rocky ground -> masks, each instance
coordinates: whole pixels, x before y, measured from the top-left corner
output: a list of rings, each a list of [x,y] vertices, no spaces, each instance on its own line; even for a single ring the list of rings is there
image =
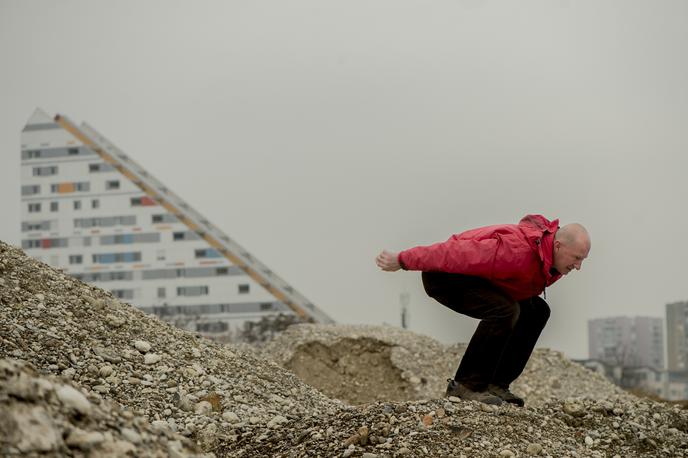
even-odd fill
[[[447,387],[447,378],[453,377],[465,347],[464,343],[447,347],[429,337],[389,326],[299,324],[292,326],[279,336],[256,350],[259,355],[275,361],[327,395],[354,405],[375,401],[439,399]],[[523,396],[529,406],[539,406],[547,402],[574,397],[598,399],[622,398],[629,403],[636,398],[609,382],[599,374],[590,371],[566,358],[559,352],[546,349],[537,349],[520,378],[512,385],[513,391]]]
[[[305,325],[294,327],[261,349],[243,346],[223,346],[172,327],[112,297],[109,293],[79,282],[25,256],[22,251],[0,243],[0,456],[244,456],[362,456],[366,457],[423,456],[508,457],[514,456],[591,457],[688,456],[688,411],[628,395],[555,352],[539,350],[513,389],[526,396],[527,406],[521,409],[510,406],[493,407],[441,397],[446,378],[453,373],[463,347],[445,347],[432,339],[389,327],[341,327]]]

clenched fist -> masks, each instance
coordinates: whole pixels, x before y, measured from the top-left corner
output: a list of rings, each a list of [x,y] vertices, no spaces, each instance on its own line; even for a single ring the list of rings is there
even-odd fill
[[[376,258],[376,264],[384,271],[388,271],[393,272],[402,269],[398,259],[398,253],[383,250]]]

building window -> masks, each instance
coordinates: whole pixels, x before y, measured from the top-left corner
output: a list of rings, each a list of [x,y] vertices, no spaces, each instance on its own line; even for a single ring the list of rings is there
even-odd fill
[[[273,304],[271,303],[261,303],[260,306],[260,311],[269,311],[273,309]]]
[[[111,171],[115,169],[113,165],[106,163],[96,163],[92,164],[89,164],[89,171],[90,173],[101,172],[106,172]]]
[[[88,182],[79,182],[75,183],[75,189],[78,191],[89,191],[90,189],[90,183]]]
[[[51,202],[50,205],[50,211],[53,212],[57,212],[59,207],[59,206],[58,202]]]
[[[241,294],[248,294],[250,290],[250,285],[248,284],[239,284],[238,287],[238,293]]]
[[[166,258],[165,250],[163,249],[161,249],[156,251],[156,260],[161,261],[165,260]]]
[[[74,220],[74,227],[78,228],[105,227],[109,227],[119,225],[136,225],[136,216],[132,215],[127,216],[118,216],[94,218],[79,218]]]
[[[78,155],[79,153],[79,152],[78,148],[69,148],[68,150],[68,154],[71,155]]]
[[[41,204],[39,203],[29,203],[28,205],[28,209],[29,213],[41,212]]]
[[[92,209],[96,209],[99,208],[99,201],[98,199],[95,199],[91,200],[91,207]]]
[[[111,293],[116,297],[120,299],[133,299],[134,295],[134,293],[133,289],[121,289],[119,290],[111,290]]]
[[[37,240],[23,240],[22,243],[22,249],[40,248],[41,244],[41,240],[35,239]]]
[[[157,292],[157,297],[160,298],[165,298],[166,296],[166,288],[164,287],[158,287]]]
[[[117,253],[95,254],[92,255],[92,262],[102,264],[114,263],[135,262],[141,261],[141,252],[130,252],[128,253]]]
[[[41,221],[37,222],[22,222],[22,232],[33,231],[46,231],[51,229],[52,225],[51,221]]]
[[[208,249],[196,249],[195,252],[195,258],[217,258],[221,257],[221,255],[216,249],[210,248]]]
[[[33,170],[33,176],[47,176],[54,175],[58,173],[58,167],[56,166],[47,166],[45,167],[34,167]]]
[[[21,194],[22,196],[26,196],[38,194],[40,193],[40,185],[28,185],[26,186],[22,186],[21,189]]]
[[[209,286],[188,286],[186,287],[177,287],[177,296],[192,296],[209,295]]]
[[[81,255],[70,255],[69,258],[69,263],[72,264],[82,264],[83,260],[83,256]]]
[[[169,214],[162,214],[152,215],[152,223],[156,224],[157,223],[171,223],[178,222],[178,218],[175,215],[167,213]]]
[[[22,159],[33,159],[41,157],[41,151],[39,150],[28,150],[26,151],[22,151]]]
[[[73,206],[74,210],[80,210],[81,208],[81,202],[80,200],[77,200],[73,201]]]
[[[119,180],[109,180],[111,181],[106,181],[106,184],[105,189],[108,190],[118,189],[120,188],[120,184]]]

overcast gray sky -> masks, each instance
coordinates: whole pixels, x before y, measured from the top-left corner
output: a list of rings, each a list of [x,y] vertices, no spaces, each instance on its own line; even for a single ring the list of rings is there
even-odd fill
[[[581,269],[554,285],[546,294],[554,313],[539,343],[577,357],[587,357],[587,318],[628,314],[664,317],[665,303],[688,299],[686,275],[688,216],[686,210],[688,158],[688,3],[683,1],[443,1],[375,0],[203,1],[0,1],[0,205],[0,240],[19,244],[19,181],[20,131],[35,107],[88,122],[338,321],[348,323],[399,323],[399,293],[410,292],[410,328],[446,342],[467,341],[476,321],[455,314],[423,296],[418,273],[381,273],[373,259],[382,248],[397,250],[447,239],[451,234],[482,225],[517,222],[527,212],[586,225],[593,239],[592,253]]]

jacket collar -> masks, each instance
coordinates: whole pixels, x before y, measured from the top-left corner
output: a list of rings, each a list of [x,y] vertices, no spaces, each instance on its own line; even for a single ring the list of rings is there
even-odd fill
[[[553,247],[554,237],[559,227],[559,220],[557,219],[550,221],[541,215],[527,215],[519,221],[519,226],[523,232],[532,248],[537,252],[543,264],[543,273],[546,279],[547,285],[558,279],[561,275],[560,273],[552,274],[551,272],[553,261]]]

